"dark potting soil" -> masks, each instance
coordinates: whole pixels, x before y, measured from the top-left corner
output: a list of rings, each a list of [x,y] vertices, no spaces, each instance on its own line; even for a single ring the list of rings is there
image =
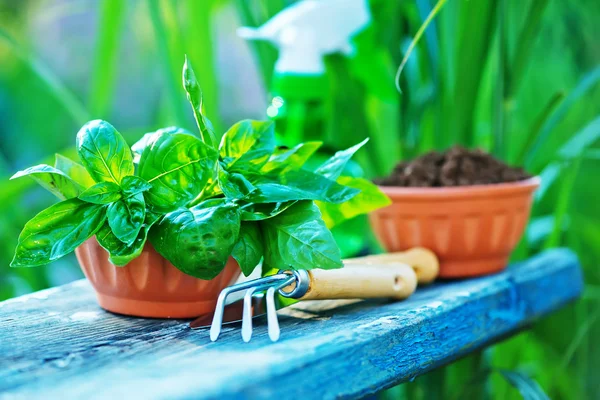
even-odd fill
[[[432,151],[409,162],[399,162],[389,176],[374,180],[378,184],[384,186],[429,187],[444,187],[491,184],[523,180],[532,177],[521,168],[512,167],[496,159],[489,154],[480,149],[469,150],[459,146],[455,146],[444,152]]]

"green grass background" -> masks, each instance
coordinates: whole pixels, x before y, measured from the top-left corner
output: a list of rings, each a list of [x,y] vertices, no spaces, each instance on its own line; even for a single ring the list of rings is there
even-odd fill
[[[402,96],[394,88],[394,74],[410,41],[434,5],[433,0],[370,0],[374,23],[355,38],[356,54],[351,58],[331,54],[326,60],[330,87],[327,134],[341,149],[370,136],[372,141],[358,160],[369,177],[386,174],[398,159],[416,156],[431,149],[443,149],[455,143],[481,147],[544,178],[527,233],[512,258],[520,260],[549,247],[568,246],[578,253],[587,279],[583,299],[539,323],[530,330],[479,353],[381,394],[385,398],[415,399],[516,398],[532,382],[510,385],[500,371],[508,370],[534,379],[551,399],[596,399],[600,394],[600,306],[600,146],[600,3],[596,0],[449,0],[415,49],[401,77]],[[180,70],[185,52],[190,57],[203,89],[207,112],[219,132],[241,118],[264,118],[275,52],[267,43],[246,43],[234,35],[239,25],[259,25],[293,1],[277,0],[0,0],[0,300],[70,281],[82,276],[72,256],[42,268],[16,270],[8,267],[18,234],[25,222],[54,199],[27,180],[7,181],[15,171],[40,162],[50,162],[55,152],[72,155],[76,131],[89,118],[109,119],[132,143],[144,133],[166,125],[194,126],[180,84]]]

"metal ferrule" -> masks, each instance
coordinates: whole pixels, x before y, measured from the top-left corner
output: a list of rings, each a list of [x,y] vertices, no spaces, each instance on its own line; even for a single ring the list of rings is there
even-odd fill
[[[277,274],[284,274],[282,273],[292,274],[295,276],[296,284],[292,291],[287,292],[283,290],[286,288],[279,289],[279,294],[287,298],[298,299],[302,297],[308,292],[310,285],[310,276],[307,270],[298,270],[286,271],[280,270]]]

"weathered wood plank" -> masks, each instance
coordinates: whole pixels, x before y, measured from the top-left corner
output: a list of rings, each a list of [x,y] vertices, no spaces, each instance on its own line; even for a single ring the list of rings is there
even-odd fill
[[[567,250],[551,250],[497,275],[473,280],[440,283],[420,290],[407,301],[396,303],[362,302],[328,310],[301,312],[281,318],[282,337],[278,343],[269,343],[265,326],[257,327],[252,342],[243,344],[237,327],[227,328],[218,342],[211,343],[206,332],[189,330],[183,322],[129,318],[108,313],[97,307],[91,287],[84,281],[6,301],[0,304],[0,398],[152,398],[268,398],[284,392],[287,398],[357,398],[407,380],[451,361],[516,331],[576,298],[582,290],[582,276],[576,257]]]

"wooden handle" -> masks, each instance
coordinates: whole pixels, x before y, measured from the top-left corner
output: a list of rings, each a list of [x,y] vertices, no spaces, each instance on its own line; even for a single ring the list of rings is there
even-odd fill
[[[376,264],[331,270],[321,270],[317,269],[308,271],[310,278],[310,285],[308,291],[300,300],[345,299],[356,298],[388,298],[403,299],[409,296],[416,290],[417,278],[413,269],[409,265],[398,263],[387,263],[382,265]]]
[[[403,263],[411,266],[415,271],[419,284],[426,284],[431,282],[437,277],[439,270],[439,262],[437,256],[429,249],[419,247],[415,247],[407,251],[381,254],[349,259],[344,260],[345,267],[351,267],[375,264],[380,265],[390,263]]]

